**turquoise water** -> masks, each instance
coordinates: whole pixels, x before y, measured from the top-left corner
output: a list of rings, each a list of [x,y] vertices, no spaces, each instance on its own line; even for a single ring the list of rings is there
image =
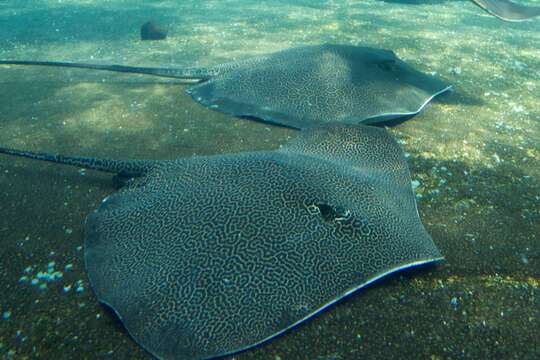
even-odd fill
[[[430,104],[421,114],[391,129],[406,151],[416,188],[420,217],[447,261],[440,265],[394,276],[348,298],[285,335],[234,358],[296,359],[413,358],[497,358],[534,359],[540,356],[540,99],[540,20],[521,23],[504,23],[465,1],[430,1],[407,4],[378,1],[181,1],[16,1],[0,2],[0,59],[61,60],[153,66],[206,66],[298,46],[328,42],[394,49],[398,56],[423,71],[438,75],[454,85],[455,90]],[[1,156],[0,161],[0,313],[0,353],[4,357],[62,359],[86,358],[141,359],[149,358],[93,297],[83,268],[81,226],[84,219],[113,190],[109,175]],[[61,69],[1,66],[0,75],[0,146],[111,158],[164,158],[276,148],[297,133],[293,130],[228,116],[197,105],[175,81],[144,76]],[[166,41],[140,42],[139,25],[151,19],[169,26],[169,36]]]

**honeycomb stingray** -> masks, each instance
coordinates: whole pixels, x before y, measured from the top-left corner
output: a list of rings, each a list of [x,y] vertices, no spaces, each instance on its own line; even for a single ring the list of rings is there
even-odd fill
[[[402,150],[385,129],[353,125],[308,129],[280,150],[188,158],[166,161],[129,161],[71,157],[4,149],[0,152],[116,173],[127,179],[126,186],[104,200],[98,209],[88,216],[84,225],[85,259],[89,279],[97,298],[115,311],[135,341],[156,357],[162,359],[203,359],[242,351],[268,340],[297,325],[340,299],[390,273],[443,259],[419,219],[409,173]]]
[[[223,64],[210,68],[173,69],[129,67],[117,65],[100,65],[73,63],[13,61],[0,61],[0,64],[11,64],[63,66],[125,72],[142,73],[200,81],[186,90],[196,101],[212,109],[236,116],[253,118],[289,127],[302,129],[330,122],[353,124],[361,122],[372,123],[416,114],[435,96],[447,90],[451,87],[435,77],[420,72],[398,58],[392,51],[365,47],[326,44],[328,45],[299,47],[232,63]]]
[[[540,7],[528,6],[521,5],[507,0],[470,0],[481,8],[492,15],[506,21],[522,21],[531,19],[540,15]]]

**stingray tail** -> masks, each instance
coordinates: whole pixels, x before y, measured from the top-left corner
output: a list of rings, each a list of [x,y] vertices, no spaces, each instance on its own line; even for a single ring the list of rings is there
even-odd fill
[[[107,65],[80,63],[64,62],[36,61],[0,60],[0,65],[18,65],[39,66],[62,67],[77,68],[97,70],[116,72],[128,73],[145,74],[163,77],[174,78],[195,81],[205,81],[216,75],[216,71],[211,69],[201,68],[186,68],[182,69],[170,68],[146,67],[139,67],[119,65]]]
[[[9,155],[62,164],[74,166],[101,171],[119,174],[130,177],[136,177],[141,176],[148,172],[156,163],[156,161],[148,160],[121,160],[101,159],[89,157],[70,156],[66,156],[55,154],[36,152],[32,152],[7,148],[0,148],[0,154],[4,154]]]

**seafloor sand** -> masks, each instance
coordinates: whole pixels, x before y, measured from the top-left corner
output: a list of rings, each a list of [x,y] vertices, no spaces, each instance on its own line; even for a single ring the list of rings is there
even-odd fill
[[[540,357],[540,148],[540,21],[507,24],[489,16],[467,1],[429,1],[421,5],[403,5],[379,1],[303,1],[292,5],[287,1],[39,1],[10,0],[0,2],[0,59],[45,59],[145,65],[207,65],[300,45],[330,42],[367,45],[394,49],[399,56],[424,71],[437,73],[455,85],[455,91],[428,106],[422,114],[392,129],[409,155],[413,177],[419,184],[417,189],[421,218],[448,261],[442,265],[397,275],[349,298],[278,339],[236,357],[245,358],[287,359],[490,358],[536,359]],[[113,189],[107,175],[1,156],[0,164],[0,357],[19,359],[149,358],[94,299],[84,272],[81,230],[82,219]],[[115,158],[160,158],[275,148],[296,131],[231,117],[207,109],[193,102],[174,81],[138,76],[76,70],[11,67],[0,67],[0,146]],[[171,36],[164,42],[139,42],[138,27],[150,18],[169,24]],[[34,286],[30,282],[40,272],[45,272]]]

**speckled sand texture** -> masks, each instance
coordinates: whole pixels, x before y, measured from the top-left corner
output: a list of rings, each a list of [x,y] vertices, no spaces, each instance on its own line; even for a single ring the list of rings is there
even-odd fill
[[[11,0],[0,5],[0,59],[58,60],[155,66],[210,65],[292,47],[329,42],[387,48],[422,71],[438,75],[454,85],[455,91],[428,105],[420,115],[391,129],[407,153],[423,223],[448,261],[440,266],[391,277],[342,302],[279,339],[235,357],[240,359],[473,358],[533,359],[540,358],[540,150],[540,20],[521,23],[505,23],[488,15],[468,1],[428,1],[415,5],[372,0],[352,1],[138,1],[35,1]],[[96,359],[149,359],[149,355],[139,348],[96,300],[89,288],[82,258],[82,220],[113,190],[109,175],[1,156],[0,167],[0,357],[19,359]],[[8,67],[0,67],[0,146],[111,158],[162,158],[277,148],[296,131],[232,117],[199,106],[173,80],[78,70]],[[157,42],[139,41],[139,25],[152,19],[170,26],[167,40]]]

